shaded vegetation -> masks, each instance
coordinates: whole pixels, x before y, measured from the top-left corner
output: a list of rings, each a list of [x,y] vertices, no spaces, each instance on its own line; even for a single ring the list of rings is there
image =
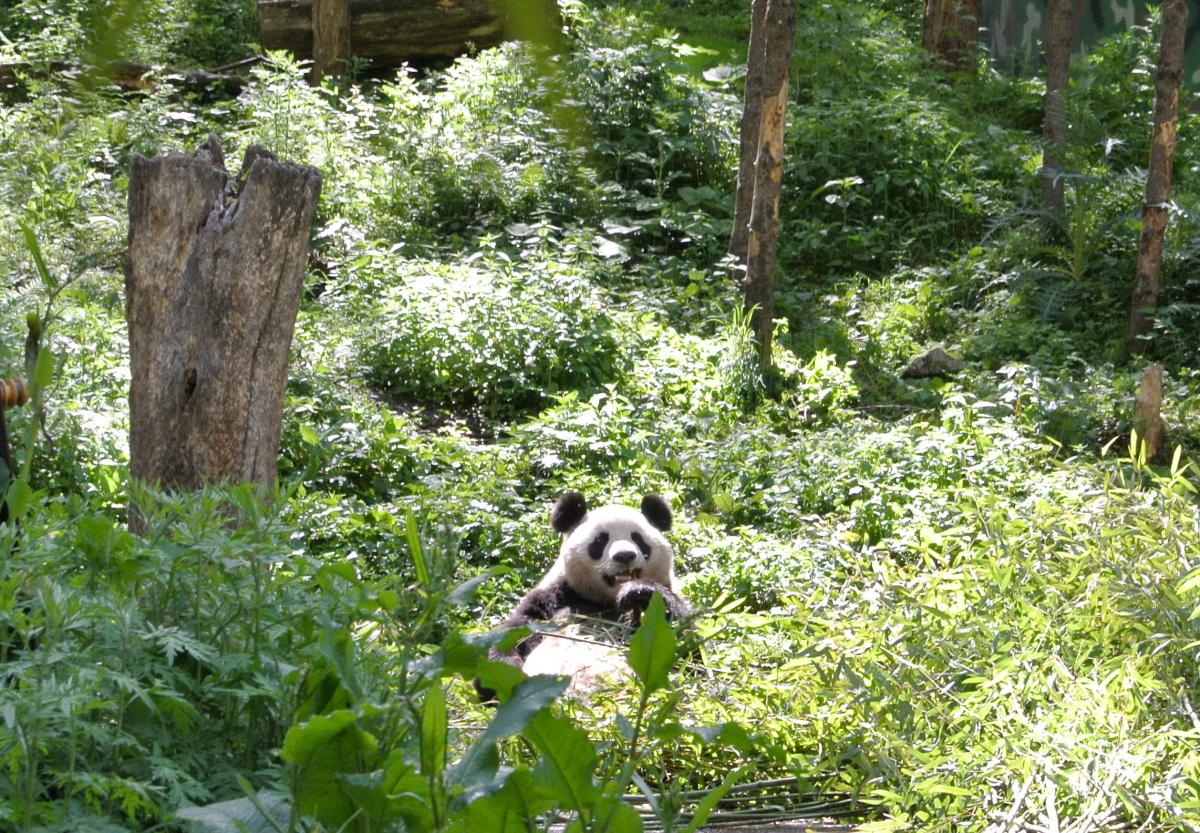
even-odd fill
[[[924,62],[913,3],[800,4],[782,203],[777,367],[760,372],[726,267],[746,10],[723,0],[565,4],[567,49],[540,62],[529,45],[507,44],[436,69],[308,87],[294,61],[272,55],[236,100],[195,100],[170,82],[136,95],[34,73],[0,104],[0,376],[23,374],[26,314],[40,312],[55,366],[28,483],[9,500],[22,525],[0,533],[0,729],[0,826],[21,830],[176,829],[187,806],[287,794],[331,831],[353,806],[365,808],[348,829],[485,829],[505,802],[573,809],[592,831],[638,829],[612,797],[638,780],[659,791],[715,787],[733,767],[743,779],[796,776],[806,790],[861,798],[881,830],[1036,829],[1057,818],[1065,829],[1185,829],[1200,825],[1199,509],[1190,479],[1200,443],[1200,257],[1195,119],[1183,117],[1155,350],[1167,373],[1168,460],[1127,458],[1137,366],[1120,364],[1152,103],[1153,32],[1139,29],[1100,44],[1073,78],[1067,222],[1047,240],[1038,231],[1040,84],[988,72],[946,83]],[[124,532],[131,490],[127,469],[127,349],[122,299],[126,174],[132,156],[194,147],[211,131],[238,150],[255,141],[326,174],[288,387],[279,493],[266,505],[242,489],[167,499],[145,539]],[[567,487],[604,501],[661,491],[677,506],[676,548],[701,647],[660,689],[662,669],[647,661],[642,684],[552,713],[553,686],[527,682],[504,717],[474,705],[468,681],[481,667],[479,632],[501,618],[557,551],[546,511]],[[254,22],[243,2],[155,2],[133,5],[22,0],[0,10],[3,60],[77,58],[95,50],[102,22],[134,9],[115,46],[130,56],[179,67],[240,57]],[[964,357],[969,370],[952,380],[902,381],[904,362],[937,341]],[[557,746],[578,756],[575,770],[547,771],[546,751]],[[38,272],[23,227],[40,242],[53,284]],[[494,748],[520,773],[497,787]],[[11,434],[24,439],[33,414],[9,411]]]

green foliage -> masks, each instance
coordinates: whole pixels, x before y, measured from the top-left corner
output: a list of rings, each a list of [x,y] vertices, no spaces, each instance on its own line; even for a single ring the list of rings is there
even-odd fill
[[[574,269],[547,263],[538,271],[512,272],[495,263],[489,271],[431,265],[415,268],[382,296],[368,326],[377,335],[370,337],[363,353],[371,382],[392,396],[417,403],[481,409],[488,417],[503,416],[541,405],[550,395],[564,390],[593,388],[613,378],[617,369],[617,326],[601,298]]]
[[[156,495],[158,506],[148,518],[153,537],[134,537],[106,515],[89,512],[77,499],[45,502],[23,517],[20,538],[8,535],[2,599],[5,668],[10,682],[3,690],[4,711],[11,716],[0,734],[8,762],[3,788],[11,820],[19,828],[64,821],[83,811],[135,820],[159,818],[180,802],[201,802],[228,791],[240,772],[253,773],[266,764],[286,725],[297,667],[315,655],[322,624],[343,621],[373,608],[371,595],[323,595],[340,580],[318,563],[292,554],[285,528],[265,515],[247,487],[225,495],[205,494],[174,501]],[[238,530],[226,525],[235,515],[245,520]]]
[[[21,528],[0,527],[0,825],[6,829],[415,830],[528,832],[561,819],[570,831],[695,830],[739,780],[798,777],[797,793],[859,796],[877,810],[874,829],[984,830],[997,824],[1185,830],[1199,819],[1197,510],[1192,461],[1199,447],[1194,120],[1182,117],[1156,349],[1166,369],[1167,462],[1124,455],[1139,367],[1120,363],[1145,156],[1154,38],[1141,29],[1096,46],[1073,80],[1066,214],[1046,236],[1038,206],[1040,82],[994,75],[948,81],[931,72],[918,46],[915,4],[802,4],[786,142],[775,367],[761,369],[723,253],[728,236],[747,10],[724,0],[566,4],[562,54],[515,43],[392,77],[308,85],[294,59],[270,55],[236,100],[198,102],[160,75],[154,92],[114,95],[91,79],[28,78],[0,103],[0,377],[24,376],[27,320],[41,328],[40,406],[6,411],[18,475],[5,497]],[[192,147],[211,130],[224,136],[230,161],[251,141],[323,170],[325,181],[287,387],[278,490],[268,503],[244,488],[167,497],[127,483],[127,345],[121,288],[127,168],[133,155]],[[487,630],[548,567],[558,547],[546,509],[563,488],[633,505],[648,490],[666,494],[676,509],[677,570],[699,616],[675,635],[655,603],[629,641],[630,679],[584,702],[558,700],[564,684],[487,660]],[[114,50],[174,66],[236,58],[253,36],[242,0],[174,0],[133,5],[26,0],[0,8],[4,60],[80,59]],[[937,341],[969,362],[953,380],[901,380],[904,363]],[[131,491],[149,519],[147,535],[127,531]],[[468,680],[501,692],[498,709],[475,705]]]

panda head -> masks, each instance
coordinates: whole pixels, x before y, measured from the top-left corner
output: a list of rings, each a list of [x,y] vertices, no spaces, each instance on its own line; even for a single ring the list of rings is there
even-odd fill
[[[643,497],[640,511],[624,505],[608,505],[589,511],[585,497],[578,492],[570,491],[563,494],[552,509],[551,522],[554,529],[564,535],[558,560],[552,573],[563,576],[574,591],[597,603],[614,603],[620,585],[636,579],[673,587],[673,549],[663,534],[670,529],[672,522],[671,510],[663,498],[653,494]]]

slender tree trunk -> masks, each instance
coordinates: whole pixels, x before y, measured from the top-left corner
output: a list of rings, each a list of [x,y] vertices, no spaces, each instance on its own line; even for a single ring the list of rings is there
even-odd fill
[[[350,54],[351,34],[350,0],[313,0],[312,9],[313,63],[309,80],[316,86],[328,75],[339,75],[347,71]]]
[[[975,68],[975,58],[981,14],[981,0],[925,0],[924,6],[922,38],[924,48],[944,61],[952,71],[959,73],[973,73]]]
[[[1048,0],[1044,36],[1046,67],[1046,90],[1044,108],[1043,149],[1043,164],[1040,172],[1043,208],[1045,212],[1043,227],[1049,230],[1064,214],[1064,162],[1067,143],[1068,113],[1067,107],[1072,39],[1071,22],[1073,7],[1073,0]]]
[[[274,485],[289,353],[308,251],[310,227],[322,181],[316,169],[278,162],[272,154],[254,146],[247,150],[240,175],[235,180],[226,172],[218,139],[212,137],[192,156],[177,153],[151,159],[135,155],[131,168],[128,200],[129,236],[125,283],[130,352],[130,452],[132,476],[169,489],[188,490],[223,481]]]
[[[794,0],[769,0],[764,17],[764,50],[760,58],[764,63],[763,80],[763,97],[758,134],[758,149],[754,167],[754,189],[750,213],[746,276],[744,280],[744,307],[749,312],[759,348],[760,363],[765,366],[771,363],[771,344],[774,314],[774,291],[772,271],[776,260],[777,232],[784,146],[784,133],[789,75],[794,44],[796,13]]]
[[[1157,454],[1162,445],[1165,434],[1165,424],[1161,416],[1161,409],[1163,398],[1163,369],[1160,365],[1151,363],[1144,368],[1135,399],[1135,413],[1134,424],[1138,439],[1138,448],[1131,449],[1131,454],[1138,455],[1143,450],[1147,461],[1152,460]]]
[[[1188,13],[1186,0],[1165,0],[1162,4],[1162,28],[1156,86],[1156,94],[1148,174],[1142,217],[1135,283],[1132,298],[1128,350],[1135,353],[1147,353],[1152,345],[1149,338],[1153,324],[1150,311],[1157,308],[1161,292],[1161,265],[1164,233],[1168,218],[1168,206],[1174,156],[1179,93],[1183,70],[1184,39]]]
[[[754,190],[754,167],[758,152],[760,123],[764,94],[763,89],[765,61],[760,59],[765,55],[765,19],[768,0],[752,0],[752,12],[743,113],[741,118],[739,163],[735,195],[735,209],[729,251],[734,257],[735,276],[739,281],[744,278],[746,265],[750,216]]]

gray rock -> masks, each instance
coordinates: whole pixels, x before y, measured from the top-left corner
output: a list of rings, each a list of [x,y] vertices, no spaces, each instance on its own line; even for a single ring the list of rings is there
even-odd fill
[[[952,375],[965,369],[965,365],[962,361],[946,352],[942,345],[937,345],[911,361],[900,373],[901,377],[907,379],[918,379]]]

